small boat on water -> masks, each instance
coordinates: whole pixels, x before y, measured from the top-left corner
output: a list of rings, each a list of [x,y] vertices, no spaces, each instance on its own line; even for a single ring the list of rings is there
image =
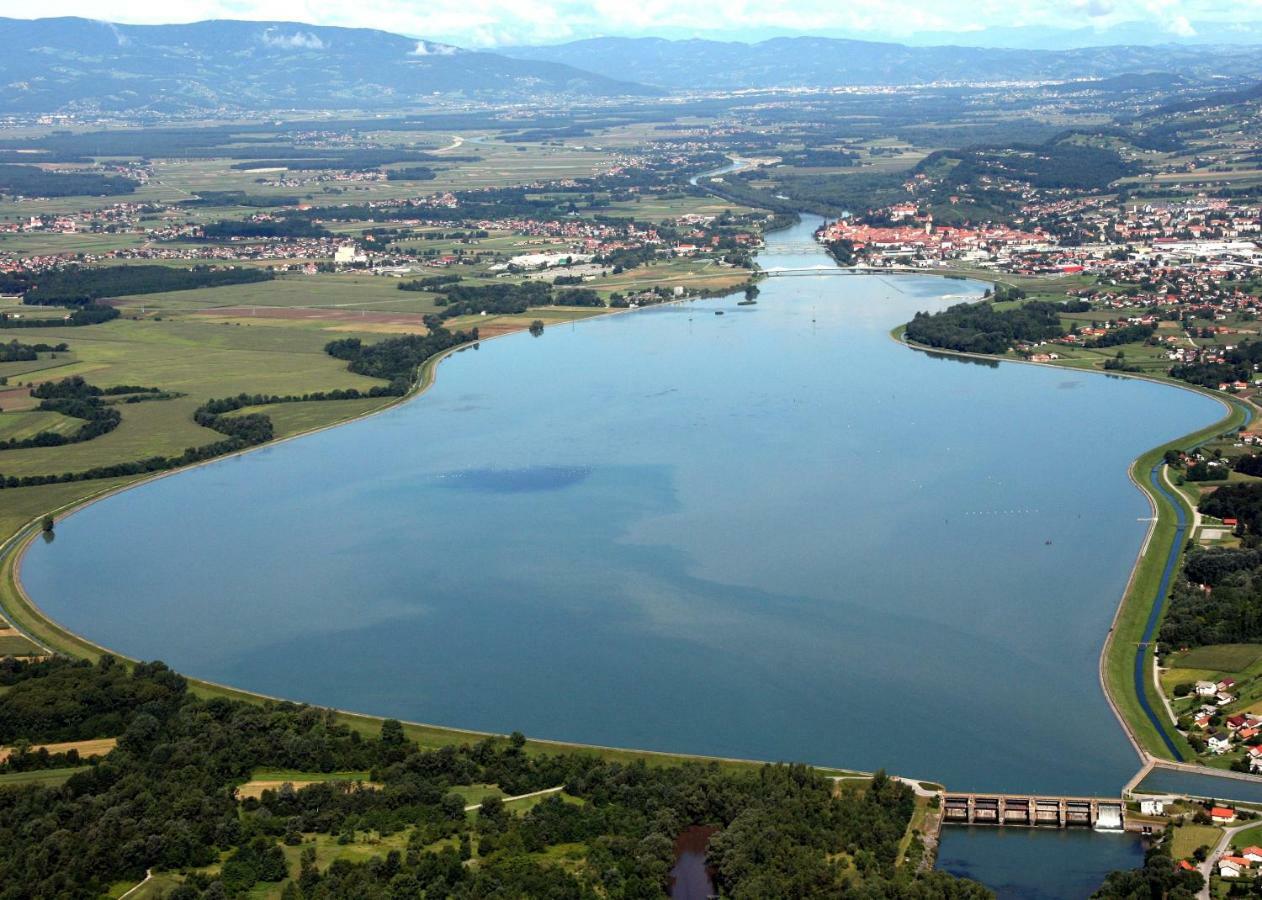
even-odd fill
[[[744,299],[746,300],[739,301],[737,305],[739,306],[756,305],[757,301],[753,299]]]
[[[715,310],[715,314],[716,316],[720,316],[724,315],[724,311],[722,310]]]

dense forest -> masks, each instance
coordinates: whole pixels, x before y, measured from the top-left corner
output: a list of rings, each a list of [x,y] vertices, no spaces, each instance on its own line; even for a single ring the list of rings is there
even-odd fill
[[[916,165],[914,172],[939,175],[942,189],[948,192],[985,190],[984,184],[1006,179],[1046,190],[1069,189],[1086,192],[1103,190],[1115,180],[1135,173],[1137,167],[1124,161],[1115,150],[1061,140],[1037,145],[1013,143],[1000,147],[979,147],[960,150],[937,150]]]
[[[332,235],[327,229],[310,222],[285,218],[287,219],[251,220],[226,220],[207,224],[202,227],[202,238],[209,241],[221,241],[255,239],[310,238],[326,237]]]
[[[1039,301],[1033,301],[1015,308],[997,311],[990,302],[957,304],[937,313],[919,312],[906,327],[906,339],[930,347],[976,353],[1001,354],[1009,350],[1017,341],[1036,342],[1062,336],[1066,333],[1059,319],[1060,308],[1056,304]]]
[[[66,268],[32,275],[10,276],[0,285],[0,290],[22,294],[24,303],[31,305],[56,306],[95,306],[97,299],[266,281],[274,277],[269,270],[254,268],[214,268],[203,266],[185,268],[157,265],[122,265],[95,268],[81,267]]]
[[[1248,643],[1262,641],[1262,549],[1244,548],[1194,549],[1186,558],[1181,576],[1176,582],[1159,636],[1162,645],[1169,649],[1224,643]],[[1217,490],[1222,491],[1234,486],[1228,485]]]
[[[414,166],[388,170],[387,176],[388,180],[395,181],[418,180],[418,181],[433,180],[438,176],[434,169],[423,166]]]
[[[1202,513],[1219,518],[1234,518],[1238,520],[1246,545],[1256,544],[1262,534],[1262,483],[1238,483],[1223,486],[1203,497],[1197,507]]]
[[[869,213],[908,199],[907,181],[922,176],[914,198],[942,224],[1011,220],[1023,204],[1022,187],[1046,190],[1102,191],[1113,181],[1137,170],[1121,158],[1115,151],[1057,138],[1043,143],[1006,143],[1001,146],[973,144],[962,149],[935,150],[909,170],[830,173],[817,168],[846,166],[845,156],[830,156],[826,150],[804,151],[801,156],[789,155],[784,161],[794,160],[790,167],[760,168],[726,175],[722,184],[706,186],[731,200],[773,210],[802,210],[830,216],[849,211],[859,220],[882,224]],[[942,135],[922,136],[924,144],[943,147]]]
[[[160,663],[137,664],[131,671],[107,655],[95,664],[57,658],[41,661],[0,660],[0,744],[118,737],[118,747],[103,759],[79,766],[61,786],[0,785],[0,900],[34,897],[96,898],[117,882],[140,881],[148,868],[187,873],[170,900],[245,896],[253,887],[284,882],[285,898],[648,898],[665,896],[676,837],[692,824],[716,828],[709,859],[724,897],[984,898],[987,890],[945,874],[895,870],[899,845],[913,810],[911,789],[879,772],[868,787],[835,785],[806,767],[774,765],[733,769],[698,763],[664,766],[607,762],[588,752],[530,754],[521,735],[429,750],[417,749],[397,722],[386,720],[375,735],[352,731],[326,711],[290,704],[197,699],[181,677]],[[260,799],[237,800],[233,789],[260,768],[308,772],[363,771],[373,788],[340,781],[265,791]],[[319,833],[349,844],[366,835],[406,835],[406,851],[386,851],[366,860],[318,866],[311,841]],[[493,783],[510,795],[563,786],[563,794],[517,814],[492,797],[468,814],[459,787]],[[2,771],[23,771],[66,759],[27,753]],[[284,846],[300,848],[296,864],[286,861]],[[547,851],[565,846],[566,865]]]
[[[135,191],[138,182],[128,178],[89,172],[81,173],[61,173],[49,171],[30,165],[0,164],[0,194],[30,197],[61,197],[87,195],[96,196],[127,194]]]

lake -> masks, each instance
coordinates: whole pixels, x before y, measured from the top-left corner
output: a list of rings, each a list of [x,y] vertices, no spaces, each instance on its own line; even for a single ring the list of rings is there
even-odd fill
[[[160,658],[186,674],[304,701],[425,722],[599,744],[891,770],[963,789],[1116,795],[1138,763],[1101,693],[1098,653],[1147,527],[1148,505],[1125,471],[1140,452],[1221,418],[1222,406],[1204,396],[1142,381],[1018,364],[989,365],[916,353],[890,340],[889,329],[916,313],[979,295],[982,284],[921,276],[837,275],[768,278],[754,307],[732,297],[669,305],[496,339],[444,361],[433,388],[415,400],[355,423],[158,480],[94,505],[60,523],[54,543],[35,542],[22,568],[30,595],[62,625],[135,658]],[[830,267],[807,222],[770,236],[765,268]]]

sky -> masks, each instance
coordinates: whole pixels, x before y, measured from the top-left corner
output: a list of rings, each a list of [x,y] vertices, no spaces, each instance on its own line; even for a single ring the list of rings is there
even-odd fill
[[[844,0],[486,0],[356,0],[350,3],[331,3],[326,0],[180,0],[122,0],[105,8],[98,0],[43,0],[35,7],[27,0],[0,0],[0,16],[19,17],[73,15],[99,19],[106,8],[111,21],[139,24],[186,22],[215,18],[293,21],[322,25],[369,27],[472,47],[549,43],[609,35],[752,40],[787,34],[842,36],[916,43],[961,43],[1021,46],[1102,43],[1159,43],[1171,40],[1262,42],[1262,0]]]

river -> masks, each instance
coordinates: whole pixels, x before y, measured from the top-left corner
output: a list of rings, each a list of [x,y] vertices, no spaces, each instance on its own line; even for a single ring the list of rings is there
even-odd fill
[[[435,723],[593,743],[889,770],[943,782],[954,789],[1116,795],[1137,763],[1105,700],[1097,676],[1098,653],[1145,531],[1149,507],[1125,472],[1139,452],[1220,418],[1221,406],[1203,396],[1141,381],[1014,364],[988,365],[915,353],[889,339],[888,329],[916,313],[978,295],[982,285],[930,276],[839,275],[767,279],[756,306],[738,306],[735,297],[668,305],[495,340],[451,356],[426,394],[374,417],[143,485],[65,519],[52,543],[35,542],[22,568],[30,595],[62,625],[135,658],[158,658],[191,675],[298,700]],[[810,221],[770,236],[763,266],[797,270],[826,264]]]

